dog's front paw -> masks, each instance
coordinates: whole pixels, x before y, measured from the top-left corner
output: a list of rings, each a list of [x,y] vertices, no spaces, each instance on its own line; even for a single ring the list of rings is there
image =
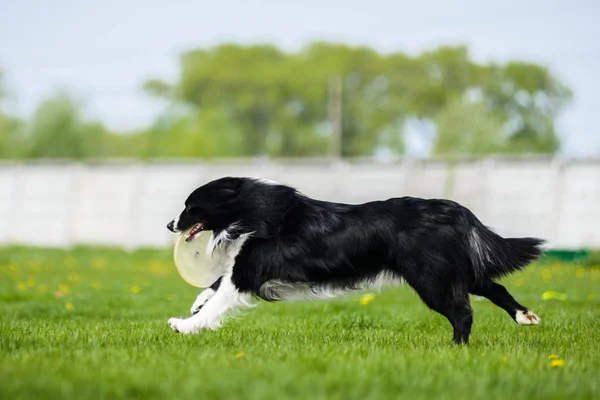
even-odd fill
[[[185,319],[175,318],[170,318],[168,321],[169,326],[173,331],[184,334],[190,334],[197,333],[198,331],[193,324],[189,321]]]
[[[182,319],[176,318],[171,318],[168,320],[168,324],[171,329],[175,332],[179,332],[178,327],[179,323],[183,320]]]

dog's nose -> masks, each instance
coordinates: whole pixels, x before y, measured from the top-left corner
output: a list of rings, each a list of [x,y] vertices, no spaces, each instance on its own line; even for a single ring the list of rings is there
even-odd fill
[[[173,221],[169,222],[167,225],[167,229],[168,229],[173,232],[175,232],[174,228],[174,224]]]

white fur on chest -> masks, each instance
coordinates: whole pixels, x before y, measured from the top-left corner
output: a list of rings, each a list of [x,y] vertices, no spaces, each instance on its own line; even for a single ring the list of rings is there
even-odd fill
[[[225,274],[231,272],[235,263],[235,259],[239,253],[245,241],[249,238],[250,234],[243,234],[235,239],[231,239],[230,230],[236,226],[234,225],[220,232],[216,235],[213,233],[210,238],[206,249],[206,254],[210,256],[211,264],[211,268],[219,268]]]

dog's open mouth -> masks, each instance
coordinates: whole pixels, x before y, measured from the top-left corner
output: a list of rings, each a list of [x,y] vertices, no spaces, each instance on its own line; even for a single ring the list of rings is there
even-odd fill
[[[199,223],[195,225],[186,236],[185,241],[188,242],[189,242],[194,239],[196,235],[200,233],[203,229],[203,224],[201,223]]]

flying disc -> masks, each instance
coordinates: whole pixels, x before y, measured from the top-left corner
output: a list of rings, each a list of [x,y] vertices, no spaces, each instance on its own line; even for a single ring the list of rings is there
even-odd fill
[[[190,232],[197,226],[194,226],[180,234],[175,243],[174,250],[174,260],[176,268],[180,276],[189,284],[196,287],[203,288],[208,287],[224,274],[223,265],[218,254],[207,254],[207,249],[212,232],[206,231],[195,232],[192,239],[190,241]]]

